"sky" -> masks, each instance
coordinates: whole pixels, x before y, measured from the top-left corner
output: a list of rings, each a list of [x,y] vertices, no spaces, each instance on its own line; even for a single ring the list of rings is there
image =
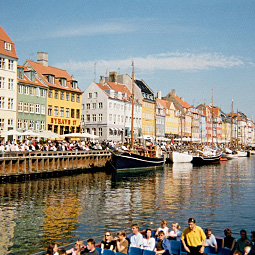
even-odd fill
[[[0,24],[14,42],[19,59],[18,64],[22,65],[26,59],[37,60],[37,52],[43,51],[48,53],[49,65],[64,69],[77,80],[80,88],[85,91],[92,81],[99,81],[100,76],[107,76],[110,71],[116,71],[120,74],[125,72],[131,76],[132,70],[131,62],[134,60],[136,79],[143,79],[155,93],[160,90],[164,96],[175,88],[177,94],[190,104],[196,106],[202,103],[210,104],[213,96],[213,104],[220,107],[227,113],[231,112],[231,105],[233,100],[234,111],[242,111],[250,118],[255,120],[255,1],[251,0],[154,0],[61,0],[22,0],[8,0],[8,4],[1,5],[1,20]]]

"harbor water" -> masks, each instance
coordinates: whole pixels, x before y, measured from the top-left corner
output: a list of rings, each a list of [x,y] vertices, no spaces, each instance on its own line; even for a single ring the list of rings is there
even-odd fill
[[[95,238],[97,242],[101,241],[106,230],[112,232],[114,236],[119,229],[131,232],[130,228],[133,223],[138,223],[142,229],[149,227],[154,228],[158,227],[162,219],[166,219],[170,228],[172,222],[178,222],[183,230],[187,225],[188,218],[195,217],[198,225],[204,228],[210,227],[215,235],[222,236],[224,228],[228,227],[232,229],[234,237],[238,238],[240,229],[245,229],[249,232],[255,229],[254,217],[255,191],[255,155],[248,158],[240,158],[225,162],[205,166],[195,167],[191,164],[170,164],[156,170],[119,173],[93,172],[61,177],[12,183],[0,183],[0,254],[31,254],[44,250],[50,242],[55,242],[59,245],[64,245],[74,242],[78,239],[85,240],[89,238]]]

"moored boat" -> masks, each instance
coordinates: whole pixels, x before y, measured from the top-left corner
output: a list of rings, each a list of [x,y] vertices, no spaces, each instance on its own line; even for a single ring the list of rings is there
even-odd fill
[[[193,156],[192,164],[193,163],[195,165],[202,165],[207,164],[216,163],[220,162],[220,159],[222,155],[222,153],[220,153],[214,156],[202,156],[204,155]]]
[[[193,157],[190,153],[189,155],[188,152],[183,152],[174,151],[170,152],[169,156],[169,160],[173,163],[190,163],[192,161]]]

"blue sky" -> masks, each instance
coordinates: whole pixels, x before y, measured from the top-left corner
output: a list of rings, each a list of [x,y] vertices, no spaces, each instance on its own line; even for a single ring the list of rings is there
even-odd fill
[[[103,0],[85,0],[59,1],[55,0],[33,1],[10,0],[5,5],[1,5],[1,25],[15,43],[20,65],[27,59],[36,60],[36,52],[41,51],[48,52],[49,65],[65,69],[77,79],[82,90],[86,89],[91,82],[110,71],[114,71],[131,74],[131,60],[135,62],[136,78],[144,80],[154,92],[161,90],[163,97],[173,89],[189,103],[196,105],[211,102],[211,88],[213,88],[214,105],[218,105],[226,112],[230,112],[232,98],[234,102],[234,110],[241,110],[251,118],[255,119],[255,59],[255,14],[255,0],[228,1],[220,0],[202,0],[198,1],[188,0],[159,0],[155,1],[147,0]]]

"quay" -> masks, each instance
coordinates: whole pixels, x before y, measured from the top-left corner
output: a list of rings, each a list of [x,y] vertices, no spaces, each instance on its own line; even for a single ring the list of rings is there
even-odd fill
[[[101,168],[105,167],[112,157],[111,151],[101,150],[96,150],[94,151],[46,151],[24,152],[6,152],[0,154],[0,181],[20,179],[28,179],[41,177],[46,176],[56,176],[65,174],[75,172],[83,171],[87,169],[94,169]]]

